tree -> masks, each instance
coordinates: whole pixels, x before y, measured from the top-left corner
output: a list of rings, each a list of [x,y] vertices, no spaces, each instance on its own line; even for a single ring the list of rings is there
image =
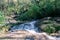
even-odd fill
[[[41,17],[52,16],[55,15],[53,13],[54,10],[55,12],[55,0],[31,0],[31,4],[32,3],[29,7],[27,11],[23,12],[24,13],[17,17],[18,20],[22,20],[20,19],[24,20],[28,20],[30,17],[30,20],[34,19],[32,20],[43,18]],[[23,11],[24,11],[24,10],[23,9]],[[21,12],[21,11],[20,10],[20,12]],[[36,14],[36,15],[35,16],[35,14]],[[52,14],[53,14],[53,15],[52,15]]]

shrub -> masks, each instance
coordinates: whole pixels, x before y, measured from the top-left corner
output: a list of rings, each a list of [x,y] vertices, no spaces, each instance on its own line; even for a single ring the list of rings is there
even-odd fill
[[[46,1],[42,0],[40,1],[38,2],[40,3],[38,3],[34,1],[32,3],[29,7],[30,8],[21,15],[16,18],[19,20],[30,20],[39,19],[43,17],[49,16],[53,16],[51,15],[52,13],[55,9],[55,7],[54,2],[56,1],[49,1],[51,0],[48,1],[44,0]]]
[[[0,26],[3,26],[5,23],[5,18],[4,13],[0,11]]]

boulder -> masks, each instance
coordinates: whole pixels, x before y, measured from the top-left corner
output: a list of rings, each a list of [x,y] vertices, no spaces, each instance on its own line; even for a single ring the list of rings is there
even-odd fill
[[[60,25],[59,20],[60,22],[59,18],[60,20],[60,17],[45,17],[39,20],[35,23],[35,26],[40,27],[38,28],[45,32],[50,33],[58,32],[60,29]],[[57,21],[58,19],[59,21]]]
[[[17,39],[21,39],[28,40],[26,39],[33,40],[56,40],[55,37],[50,36],[47,34],[43,32],[42,33],[38,33],[34,31],[30,31],[18,30],[20,31],[10,32],[9,32],[5,34],[0,35],[0,38],[4,38]]]

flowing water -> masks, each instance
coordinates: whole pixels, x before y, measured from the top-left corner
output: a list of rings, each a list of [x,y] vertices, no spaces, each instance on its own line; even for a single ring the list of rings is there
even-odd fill
[[[18,31],[19,30],[23,30],[28,31],[33,34],[37,34],[37,33],[42,31],[40,30],[39,29],[36,25],[35,27],[35,23],[38,21],[32,21],[30,22],[25,23],[15,26],[13,26],[10,30],[10,32],[13,32],[17,30]],[[52,38],[54,37],[47,36],[46,34],[47,37]],[[31,40],[35,40],[32,38],[28,39]],[[60,39],[60,38],[55,38],[58,40]]]
[[[15,26],[12,27],[10,31],[13,32],[11,31],[20,30],[27,30],[25,31],[31,30],[37,32],[41,31],[38,29],[39,28],[35,26],[36,21],[32,21],[32,22],[25,23]]]

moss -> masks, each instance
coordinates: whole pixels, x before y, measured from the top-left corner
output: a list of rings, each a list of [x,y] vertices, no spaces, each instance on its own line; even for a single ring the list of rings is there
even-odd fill
[[[10,26],[0,26],[0,33],[4,33],[8,32],[8,29],[9,31]]]
[[[41,30],[50,34],[51,33],[55,33],[59,31],[60,29],[60,24],[55,21],[49,20],[44,20],[40,22],[36,25],[40,27],[38,28],[41,28]]]

